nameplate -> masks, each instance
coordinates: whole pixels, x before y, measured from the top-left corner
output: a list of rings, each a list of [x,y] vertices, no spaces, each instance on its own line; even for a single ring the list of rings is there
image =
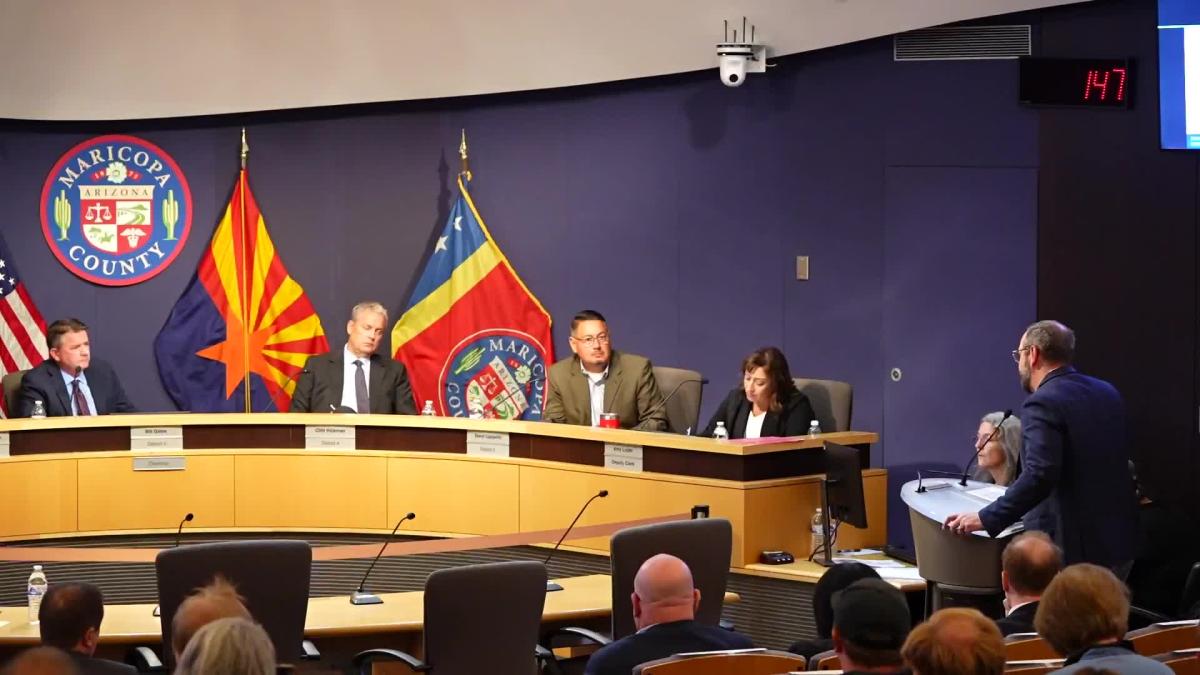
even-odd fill
[[[467,431],[467,456],[510,457],[510,440],[508,432],[495,432]]]
[[[130,449],[135,451],[142,450],[161,450],[176,451],[184,449],[182,427],[176,426],[172,427],[131,427],[130,432]]]
[[[643,472],[643,461],[641,457],[623,456],[606,454],[604,460],[604,467],[608,469],[635,472]]]
[[[307,425],[305,433],[305,449],[323,449],[352,450],[356,449],[356,428],[352,426],[341,426]]]
[[[5,457],[10,456],[10,440],[8,432],[0,432],[0,457]]]
[[[640,461],[643,457],[643,447],[639,445],[630,445],[606,443],[604,452],[605,456],[613,456],[636,459]]]
[[[169,456],[167,457],[135,457],[133,460],[133,471],[175,471],[186,470],[186,458],[179,456]]]

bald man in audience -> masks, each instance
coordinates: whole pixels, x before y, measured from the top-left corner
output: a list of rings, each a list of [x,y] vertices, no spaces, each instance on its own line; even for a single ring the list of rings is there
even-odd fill
[[[947,608],[934,613],[929,620],[915,627],[902,648],[902,655],[915,675],[1002,675],[1005,669],[1006,657],[1003,639],[995,623],[976,610],[967,608]]]
[[[200,628],[216,620],[226,618],[240,618],[253,620],[244,603],[244,599],[238,594],[235,587],[225,579],[218,575],[206,586],[198,589],[181,603],[172,620],[172,648],[177,662],[192,637]]]
[[[685,652],[751,648],[753,644],[748,637],[713,626],[697,623],[694,618],[700,603],[700,591],[694,588],[693,577],[687,565],[675,556],[660,554],[646,560],[636,575],[632,596],[633,612],[637,632],[607,645],[592,655],[586,666],[585,675],[630,675],[635,665]]]
[[[1005,548],[1002,557],[1001,583],[1005,596],[1004,604],[1007,616],[995,622],[1004,636],[1020,633],[1035,633],[1034,621],[1040,598],[1045,589],[1063,567],[1062,552],[1045,532],[1029,531],[1016,536]]]
[[[65,651],[74,661],[79,671],[85,675],[136,675],[137,671],[133,666],[94,657],[99,642],[100,628],[104,614],[103,595],[96,586],[86,583],[63,583],[50,585],[39,609],[39,630],[42,643]]]
[[[26,650],[13,659],[0,673],[0,675],[81,675],[70,656],[57,648],[43,646]]]

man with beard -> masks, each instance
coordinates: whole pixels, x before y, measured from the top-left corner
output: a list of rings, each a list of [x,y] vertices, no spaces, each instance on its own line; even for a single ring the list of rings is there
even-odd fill
[[[1120,395],[1110,383],[1081,374],[1072,366],[1075,344],[1075,332],[1057,321],[1040,321],[1027,328],[1014,355],[1023,388],[1030,393],[1020,411],[1023,433],[1022,472],[1002,497],[980,511],[955,514],[946,519],[944,527],[963,534],[983,529],[993,536],[1021,518],[1026,530],[1044,530],[1062,550],[1066,564],[1088,562],[1111,568],[1121,578],[1127,574],[1135,554],[1137,525],[1134,485],[1128,469],[1128,442],[1124,405]]]

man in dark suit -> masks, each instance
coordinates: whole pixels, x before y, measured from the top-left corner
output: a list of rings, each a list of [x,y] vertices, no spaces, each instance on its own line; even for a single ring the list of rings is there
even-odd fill
[[[1076,336],[1067,326],[1055,321],[1041,321],[1029,326],[1013,354],[1023,386],[1030,394],[1020,411],[1023,431],[1022,473],[1003,496],[977,513],[960,513],[948,517],[945,526],[962,534],[984,529],[993,536],[1021,518],[1025,529],[1045,531],[1063,551],[1066,565],[1087,562],[1111,568],[1123,578],[1132,563],[1137,542],[1137,522],[1135,492],[1129,471],[1125,411],[1121,396],[1110,383],[1078,373],[1072,366]]]
[[[1001,582],[1005,597],[1004,604],[1007,616],[995,622],[1004,636],[1020,633],[1035,633],[1034,620],[1042,593],[1062,567],[1062,552],[1045,533],[1038,531],[1027,531],[1014,538],[1006,547],[1002,556]]]
[[[604,646],[590,657],[584,675],[629,675],[636,665],[680,653],[718,650],[752,648],[752,641],[746,636],[714,626],[697,623],[693,618],[700,603],[700,591],[694,588],[692,574],[686,564],[675,556],[660,554],[648,559],[640,568],[635,578],[632,598],[634,621],[638,632]]]
[[[134,675],[137,671],[133,666],[94,657],[98,642],[104,610],[102,593],[95,586],[85,583],[52,584],[43,598],[38,615],[41,640],[44,645],[56,647],[67,652],[74,661],[78,671],[84,675]]]
[[[556,362],[549,370],[549,392],[543,416],[544,421],[597,427],[601,413],[616,413],[620,427],[651,431],[664,431],[667,427],[667,418],[662,395],[657,386],[650,361],[640,356],[611,350],[611,339],[605,318],[595,310],[583,310],[573,317],[569,344],[575,356]]]
[[[353,308],[347,326],[348,339],[343,349],[309,358],[298,379],[289,410],[293,412],[351,412],[379,414],[417,414],[405,366],[393,359],[376,353],[382,341],[388,318],[387,310],[378,302],[361,302]]]
[[[31,417],[36,401],[41,401],[48,417],[99,415],[113,413],[136,412],[136,408],[129,400],[116,373],[109,364],[98,359],[91,359],[88,327],[77,319],[69,318],[53,322],[47,329],[47,342],[50,358],[23,375],[18,395],[16,417]]]

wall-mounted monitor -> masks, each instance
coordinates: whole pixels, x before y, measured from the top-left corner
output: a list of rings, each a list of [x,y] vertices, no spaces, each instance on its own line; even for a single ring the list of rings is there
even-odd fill
[[[1195,0],[1159,0],[1158,13],[1160,125],[1161,147],[1165,149],[1185,149],[1200,150],[1200,3]]]

